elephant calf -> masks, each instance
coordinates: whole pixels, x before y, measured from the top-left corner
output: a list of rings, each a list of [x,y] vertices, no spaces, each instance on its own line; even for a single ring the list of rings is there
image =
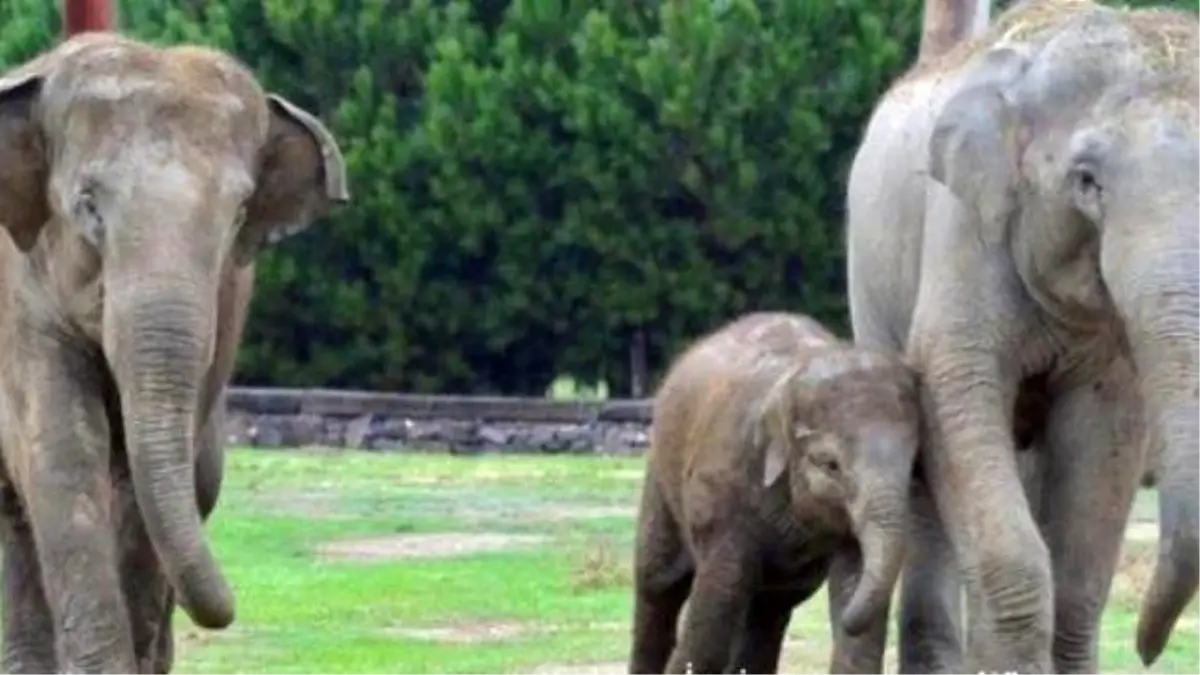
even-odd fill
[[[909,486],[918,442],[920,418],[916,376],[898,357],[848,346],[810,318],[780,313],[751,313],[700,340],[675,360],[656,395],[651,444],[639,517],[635,566],[635,607],[630,672],[736,672],[775,673],[790,612],[830,578],[835,671],[880,672],[891,590],[901,568]],[[677,617],[690,597],[678,645],[675,638]]]

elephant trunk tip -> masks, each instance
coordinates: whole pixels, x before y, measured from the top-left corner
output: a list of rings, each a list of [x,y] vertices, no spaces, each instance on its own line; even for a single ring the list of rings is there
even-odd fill
[[[234,622],[236,613],[234,595],[222,577],[214,580],[215,588],[205,588],[206,584],[184,583],[179,591],[179,603],[196,625],[202,628],[213,630],[220,630],[228,627]],[[204,589],[193,594],[182,590],[182,588],[193,589],[198,587]]]
[[[1137,632],[1137,650],[1141,661],[1146,668],[1153,665],[1164,650],[1175,621],[1171,620],[1166,620],[1162,617],[1152,617],[1147,615],[1161,613],[1161,611],[1155,611],[1148,609],[1143,609],[1139,621]]]
[[[1139,622],[1137,641],[1137,648],[1140,659],[1144,667],[1149,667],[1153,665],[1164,650],[1166,641],[1163,632],[1159,630],[1151,631],[1146,625]]]
[[[1200,507],[1196,498],[1197,488],[1195,471],[1181,470],[1177,467],[1195,466],[1195,406],[1182,410],[1187,423],[1186,432],[1178,435],[1185,440],[1166,445],[1164,467],[1176,467],[1160,476],[1158,553],[1152,579],[1143,600],[1138,623],[1136,644],[1140,659],[1146,665],[1151,665],[1158,659],[1169,641],[1179,618],[1196,596],[1200,582]]]
[[[873,593],[865,593],[860,591],[855,593],[843,612],[841,620],[843,630],[849,637],[855,637],[864,633],[869,627],[878,610],[879,599],[875,597]],[[872,587],[878,587],[879,581],[868,584]]]
[[[1190,545],[1179,546],[1180,542],[1175,542],[1174,550],[1165,550],[1160,554],[1151,586],[1147,594],[1140,613],[1137,632],[1137,651],[1144,666],[1149,667],[1161,656],[1180,616],[1194,597],[1200,584],[1197,560],[1200,556],[1196,543],[1193,538]]]
[[[903,558],[903,547],[897,535],[872,532],[859,544],[862,551],[860,573],[856,586],[840,617],[843,631],[852,638],[866,632],[881,615],[886,615],[892,592]]]

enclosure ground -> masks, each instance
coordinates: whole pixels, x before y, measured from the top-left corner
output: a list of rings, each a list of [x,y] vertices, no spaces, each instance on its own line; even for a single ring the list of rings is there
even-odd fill
[[[622,673],[629,643],[630,590],[629,577],[633,519],[643,470],[639,460],[597,457],[494,457],[240,450],[231,454],[224,491],[210,528],[216,550],[238,594],[238,622],[224,632],[200,631],[180,614],[177,623],[177,671],[197,673],[357,673],[380,672],[435,673]],[[1123,563],[1105,617],[1101,661],[1104,672],[1145,673],[1133,648],[1138,600],[1148,581],[1154,553],[1154,494],[1148,491],[1139,497]],[[784,655],[786,672],[827,672],[826,602],[823,593],[795,613]],[[1192,605],[1153,673],[1194,673],[1200,656],[1196,606]],[[888,671],[895,669],[894,653],[889,653]]]

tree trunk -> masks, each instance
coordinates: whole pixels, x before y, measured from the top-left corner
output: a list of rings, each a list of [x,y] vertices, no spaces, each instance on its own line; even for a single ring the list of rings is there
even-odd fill
[[[646,339],[644,330],[639,328],[634,333],[630,346],[631,398],[644,398],[647,386],[647,370]]]
[[[116,15],[115,0],[63,0],[63,20],[65,37],[70,37],[82,32],[95,31],[111,31],[116,29]]]

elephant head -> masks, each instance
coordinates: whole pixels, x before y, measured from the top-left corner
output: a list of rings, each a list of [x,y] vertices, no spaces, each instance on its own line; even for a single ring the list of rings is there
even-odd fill
[[[799,513],[825,513],[824,520],[848,527],[859,544],[862,564],[857,585],[841,616],[843,628],[850,636],[862,633],[878,615],[885,615],[905,556],[904,537],[907,531],[908,494],[919,440],[920,414],[916,375],[908,366],[892,356],[856,349],[826,348],[796,370],[786,373],[765,400],[764,431],[768,440],[763,482],[768,487],[787,472],[794,507]]]
[[[233,621],[234,598],[205,540],[196,502],[194,451],[202,384],[213,360],[217,330],[217,299],[222,277],[247,268],[264,245],[304,229],[333,203],[348,199],[343,158],[331,134],[316,118],[279,96],[265,93],[246,68],[224,53],[197,47],[156,47],[111,34],[87,33],[69,40],[0,79],[0,218],[15,242],[49,275],[58,304],[98,347],[117,392],[135,494],[150,537],[182,605],[198,625],[220,629]]]
[[[1110,344],[1135,363],[1150,436],[1162,442],[1160,484],[1160,550],[1156,570],[1139,620],[1138,645],[1143,661],[1152,662],[1161,651],[1178,616],[1197,590],[1197,471],[1199,439],[1197,414],[1198,264],[1197,26],[1194,15],[1164,11],[1127,12],[1097,7],[1076,16],[1043,38],[1014,41],[980,56],[967,69],[963,86],[943,107],[930,140],[930,173],[979,218],[980,246],[1005,251],[1023,303],[1037,308],[1042,325],[1056,326],[1059,344]]]

